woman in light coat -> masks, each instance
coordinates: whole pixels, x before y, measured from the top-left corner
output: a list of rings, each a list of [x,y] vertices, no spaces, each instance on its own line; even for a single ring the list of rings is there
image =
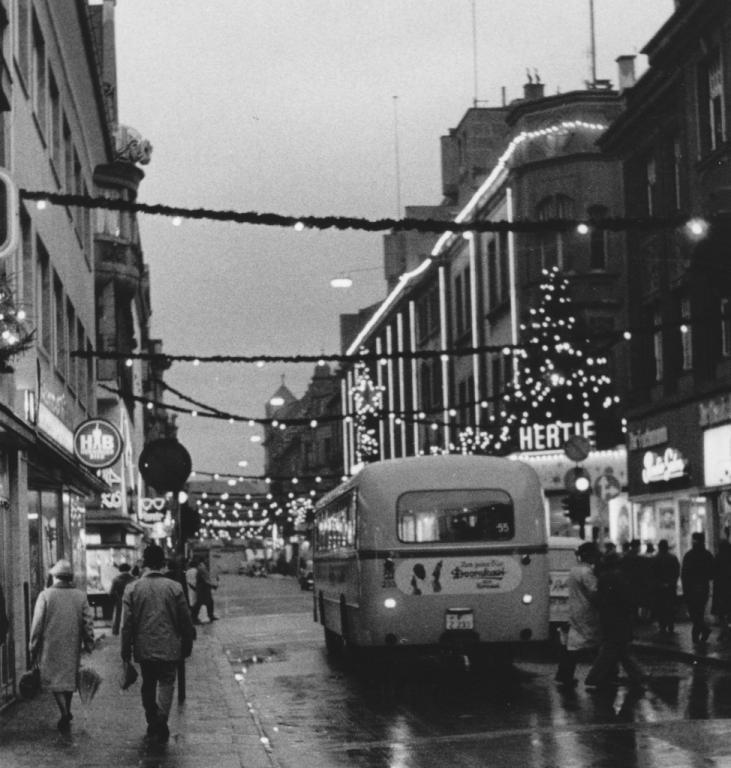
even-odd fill
[[[600,639],[600,626],[597,602],[598,581],[594,570],[600,555],[595,544],[586,541],[577,549],[578,564],[571,569],[568,580],[568,590],[569,626],[562,645],[559,663],[555,679],[561,685],[572,687],[577,682],[574,676],[579,656],[584,652],[597,650]]]
[[[69,731],[71,718],[71,700],[76,687],[82,647],[89,653],[95,644],[92,615],[84,592],[71,586],[74,574],[70,563],[66,560],[60,560],[49,570],[54,582],[40,594],[36,602],[31,628],[29,647],[32,665],[39,665],[42,683],[51,690],[61,713],[57,728],[64,733]]]

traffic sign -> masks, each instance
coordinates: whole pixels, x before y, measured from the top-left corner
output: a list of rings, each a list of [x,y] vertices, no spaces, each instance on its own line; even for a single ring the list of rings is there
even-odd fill
[[[621,485],[618,479],[612,474],[602,474],[596,479],[594,486],[594,491],[598,498],[604,500],[608,500],[615,497],[621,493]]]
[[[578,434],[574,434],[568,438],[564,444],[564,452],[567,457],[573,461],[578,462],[583,461],[589,454],[591,445],[588,439]]]

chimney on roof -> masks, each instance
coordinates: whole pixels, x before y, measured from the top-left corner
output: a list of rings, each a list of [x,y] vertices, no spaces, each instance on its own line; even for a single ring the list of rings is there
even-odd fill
[[[618,66],[618,90],[620,94],[625,90],[634,86],[636,82],[635,67],[635,55],[622,55],[617,58],[616,62]]]
[[[527,70],[527,76],[528,82],[524,84],[524,100],[536,100],[544,97],[544,85],[541,81],[539,73],[535,69],[532,77],[529,70]]]

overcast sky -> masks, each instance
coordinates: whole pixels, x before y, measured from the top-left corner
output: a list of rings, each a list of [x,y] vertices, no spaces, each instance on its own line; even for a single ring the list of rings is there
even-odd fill
[[[538,71],[549,95],[582,88],[590,73],[589,0],[446,0],[168,0],[117,0],[117,60],[120,122],[138,129],[154,148],[140,191],[140,202],[297,215],[384,217],[403,215],[403,206],[437,204],[441,201],[440,137],[457,125],[475,98],[491,107],[521,96],[527,69]],[[180,227],[160,216],[140,216],[142,244],[151,275],[152,329],[168,353],[200,355],[312,354],[340,352],[338,314],[354,311],[384,297],[382,234],[332,231],[310,231],[187,220]],[[304,393],[313,365],[173,364],[165,380],[192,397],[237,414],[263,417],[265,402],[284,380],[297,397]],[[674,0],[595,0],[597,76],[616,82],[616,56],[636,53],[638,73],[646,66],[640,50],[672,13]],[[257,474],[263,470],[263,451],[249,439],[261,429],[180,415],[179,440],[190,450],[195,470]],[[353,270],[354,287],[345,292],[329,288],[330,277]]]

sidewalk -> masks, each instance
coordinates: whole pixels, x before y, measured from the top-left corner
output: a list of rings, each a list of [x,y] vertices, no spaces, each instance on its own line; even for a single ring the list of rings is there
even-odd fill
[[[104,766],[119,768],[208,768],[272,768],[273,763],[261,740],[256,713],[247,706],[245,694],[211,626],[201,625],[192,655],[186,662],[187,698],[181,706],[174,700],[170,721],[171,738],[167,746],[149,746],[145,739],[146,726],[140,696],[140,680],[125,692],[120,689],[118,680],[121,668],[118,637],[113,637],[108,627],[97,627],[97,650],[83,662],[95,668],[104,679],[88,710],[84,708],[75,693],[72,708],[74,716],[71,736],[62,736],[55,727],[59,716],[52,694],[44,691],[31,701],[19,701],[0,713],[0,765],[4,768],[70,768]]]
[[[676,622],[674,635],[664,636],[659,634],[656,624],[641,624],[635,627],[635,639],[632,646],[639,652],[645,651],[661,654],[688,662],[705,663],[720,667],[725,667],[731,669],[731,638],[722,641],[718,640],[719,628],[710,623],[711,635],[706,643],[693,643],[691,639],[691,625],[689,621]]]

